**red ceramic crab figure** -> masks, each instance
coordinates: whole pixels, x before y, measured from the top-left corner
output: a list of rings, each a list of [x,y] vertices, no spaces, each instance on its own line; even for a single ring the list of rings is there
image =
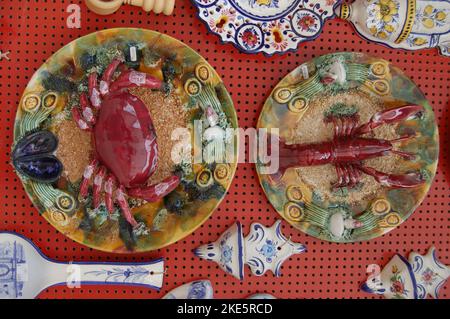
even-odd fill
[[[424,111],[423,107],[415,105],[410,105],[386,110],[376,113],[367,124],[359,125],[357,115],[340,117],[330,116],[324,119],[334,125],[334,137],[332,141],[313,144],[297,144],[289,145],[280,140],[279,152],[280,158],[280,166],[279,173],[283,174],[289,167],[299,167],[334,164],[338,177],[338,181],[334,183],[333,188],[348,187],[353,188],[360,180],[362,173],[373,176],[376,181],[387,187],[409,188],[418,186],[425,182],[422,174],[415,172],[402,175],[387,174],[363,165],[361,161],[394,153],[410,160],[414,158],[413,154],[393,149],[395,143],[414,137],[414,135],[407,135],[391,141],[380,139],[361,137],[363,135],[384,124],[396,123],[407,119]]]
[[[106,69],[99,83],[97,72],[91,73],[88,80],[89,98],[84,92],[80,97],[80,108],[72,107],[73,118],[81,129],[92,131],[95,144],[96,156],[85,170],[80,189],[80,197],[85,198],[88,194],[89,185],[93,182],[93,205],[96,209],[101,203],[102,195],[105,194],[105,204],[109,212],[113,211],[114,202],[118,203],[125,218],[134,228],[138,225],[131,212],[126,199],[127,195],[153,202],[162,198],[176,188],[180,182],[180,178],[174,175],[155,185],[147,186],[147,180],[156,170],[158,158],[158,147],[156,134],[147,108],[139,98],[129,93],[128,89],[132,87],[144,87],[152,89],[160,89],[163,83],[147,74],[128,69],[118,60],[114,60]],[[122,71],[116,80],[112,81],[116,69]]]

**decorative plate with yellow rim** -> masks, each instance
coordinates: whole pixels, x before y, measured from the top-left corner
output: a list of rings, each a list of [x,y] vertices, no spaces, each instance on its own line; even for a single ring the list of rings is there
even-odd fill
[[[237,139],[229,130],[237,127],[237,120],[232,101],[219,76],[201,56],[180,41],[156,32],[142,29],[119,28],[100,31],[80,38],[63,47],[44,63],[34,75],[26,88],[19,105],[15,123],[12,162],[31,200],[48,222],[71,239],[95,249],[118,253],[150,251],[166,246],[190,234],[210,216],[224,197],[235,173],[237,162]]]
[[[398,69],[387,61],[358,53],[336,53],[319,57],[296,68],[279,83],[266,101],[258,122],[258,128],[266,128],[272,146],[268,150],[270,160],[258,161],[257,170],[263,188],[269,200],[280,215],[295,227],[317,238],[337,242],[350,242],[366,240],[378,237],[398,226],[411,215],[427,194],[435,174],[438,156],[438,132],[432,108],[415,84]]]

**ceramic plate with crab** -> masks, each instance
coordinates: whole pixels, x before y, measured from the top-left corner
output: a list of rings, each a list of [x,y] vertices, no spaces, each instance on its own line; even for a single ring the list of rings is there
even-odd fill
[[[315,237],[326,240],[340,242],[349,242],[365,240],[377,237],[396,227],[409,217],[426,196],[436,171],[438,155],[438,132],[432,108],[416,85],[397,68],[384,60],[357,53],[336,53],[319,57],[296,68],[279,83],[266,101],[257,127],[269,129],[269,137],[274,143],[271,150],[274,158],[279,154],[279,163],[257,163],[257,169],[261,184],[271,203],[280,214],[295,227]]]
[[[268,55],[295,50],[301,42],[313,40],[319,36],[326,20],[334,16],[334,9],[342,0],[219,0],[192,0],[199,11],[198,15],[205,23],[210,30],[219,36],[224,43],[232,43],[240,50],[246,53],[254,53],[263,52]]]
[[[101,31],[82,37],[67,45],[56,53],[34,74],[21,99],[16,116],[12,162],[29,196],[42,215],[55,227],[69,237],[90,247],[109,252],[133,252],[154,250],[170,244],[190,234],[209,217],[225,195],[236,169],[237,157],[237,140],[228,128],[237,128],[237,120],[232,101],[218,75],[204,59],[184,44],[170,37],[149,30],[120,28]]]

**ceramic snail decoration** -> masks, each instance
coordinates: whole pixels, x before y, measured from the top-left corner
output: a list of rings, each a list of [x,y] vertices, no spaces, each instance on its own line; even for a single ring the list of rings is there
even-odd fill
[[[111,14],[118,10],[122,4],[127,4],[140,7],[145,11],[148,12],[152,11],[157,14],[162,13],[166,15],[171,15],[173,12],[175,4],[175,0],[111,0],[107,1],[103,0],[86,0],[86,4],[90,10],[98,14],[102,15],[106,15]]]
[[[336,9],[336,14],[342,18],[351,22],[354,26],[357,32],[365,39],[386,45],[393,48],[399,48],[409,50],[414,50],[438,47],[442,55],[446,56],[450,56],[450,1],[444,0],[361,0],[348,4],[343,4]]]
[[[270,227],[266,227],[258,223],[253,223],[249,234],[244,238],[242,231],[242,225],[238,222],[234,223],[229,229],[222,234],[216,242],[210,243],[202,246],[194,250],[194,254],[203,259],[217,262],[222,269],[236,278],[240,280],[244,280],[244,263],[250,267],[253,274],[257,276],[262,276],[266,271],[270,270],[277,276],[281,275],[281,267],[284,262],[293,255],[305,252],[306,248],[304,245],[290,241],[281,232],[281,221],[278,221]]]
[[[80,108],[72,107],[72,116],[78,125],[80,129],[93,132],[96,150],[96,156],[85,170],[80,188],[79,197],[86,198],[89,190],[89,185],[93,182],[93,205],[96,209],[101,203],[101,197],[104,191],[107,210],[111,213],[114,208],[114,202],[118,203],[127,222],[136,229],[140,224],[134,219],[125,196],[128,195],[151,202],[157,201],[174,190],[180,184],[180,178],[175,175],[167,178],[161,182],[150,186],[145,185],[148,179],[155,171],[158,161],[158,147],[156,135],[151,118],[144,103],[137,97],[131,94],[127,89],[133,87],[145,87],[151,89],[158,89],[162,88],[162,82],[145,73],[126,69],[120,59],[115,59],[105,70],[99,82],[96,70],[89,75],[88,86],[88,96],[83,92],[80,97]],[[112,81],[113,76],[116,71],[122,72],[117,79]]]
[[[382,139],[367,138],[362,136],[382,125],[396,123],[410,118],[424,112],[423,106],[408,105],[381,111],[375,114],[368,123],[358,124],[358,113],[338,114],[329,114],[324,120],[334,125],[334,137],[332,141],[313,144],[288,144],[280,139],[279,153],[280,157],[280,169],[278,175],[283,174],[290,167],[314,166],[334,163],[338,179],[333,185],[333,188],[354,187],[358,184],[362,173],[373,176],[375,180],[385,186],[402,188],[415,187],[420,185],[426,181],[419,172],[413,172],[402,175],[396,175],[381,172],[373,168],[362,165],[361,161],[382,156],[392,152],[406,159],[414,159],[414,154],[393,149],[394,144],[414,137],[414,135],[406,135],[390,141]],[[324,77],[325,81],[335,81],[339,79],[338,75]]]
[[[438,298],[439,289],[443,286],[450,275],[450,267],[443,264],[437,259],[435,247],[431,247],[425,257],[415,252],[410,253],[408,260],[397,253],[383,269],[379,275],[371,275],[366,282],[362,284],[361,289],[366,292],[374,294],[383,295],[389,299],[425,299],[429,295],[434,298]]]

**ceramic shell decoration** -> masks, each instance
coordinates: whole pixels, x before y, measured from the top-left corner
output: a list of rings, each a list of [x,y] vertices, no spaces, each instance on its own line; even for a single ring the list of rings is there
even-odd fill
[[[233,136],[225,138],[225,129],[237,127],[237,120],[232,101],[218,75],[200,55],[182,43],[172,38],[150,30],[127,28],[119,28],[100,31],[77,39],[56,52],[32,77],[20,101],[15,122],[12,161],[28,195],[43,217],[68,237],[87,246],[108,252],[125,253],[157,249],[170,244],[189,234],[206,220],[224,197],[233,177],[237,163],[237,143],[230,147],[234,141]],[[152,167],[150,176],[144,175],[143,183],[133,190],[133,185],[124,185],[112,167],[121,162],[115,169],[118,173],[133,171],[137,166]],[[112,96],[122,103],[125,95],[129,101],[122,107],[117,107],[116,120],[102,120],[102,115],[109,116],[114,101],[104,108],[100,106]],[[149,180],[157,174],[159,168],[181,181],[174,189],[166,187],[166,176],[155,182]],[[146,143],[120,142],[120,139],[145,130],[152,132],[152,139],[140,139]],[[209,137],[199,144],[193,135],[195,119],[204,123],[199,134]],[[171,135],[177,128],[184,128],[183,135],[188,138],[172,145]],[[203,145],[208,152],[203,153],[203,161],[194,164],[189,155],[193,151],[201,154]],[[151,191],[157,197],[151,198],[142,193],[150,184],[159,185]],[[121,187],[111,187],[110,176],[119,180]],[[216,164],[216,160],[229,155],[227,164]],[[151,82],[160,83],[157,88],[143,87]],[[159,154],[142,160],[139,154]],[[125,90],[114,90],[125,84]],[[104,134],[109,128],[112,135]],[[109,152],[102,151],[111,145]],[[137,116],[137,104],[141,113]]]
[[[425,97],[411,80],[387,61],[358,53],[337,53],[319,57],[296,68],[278,84],[264,105],[257,127],[267,129],[274,139],[282,142],[278,143],[279,160],[277,172],[267,173],[268,164],[260,161],[256,165],[259,178],[266,195],[279,214],[295,227],[317,238],[337,242],[351,242],[371,239],[380,236],[396,227],[409,217],[426,195],[436,171],[438,155],[438,132],[433,111]],[[380,153],[370,151],[372,158],[361,160],[366,150],[382,145],[389,146]],[[395,115],[377,123],[372,131],[373,119],[383,118],[383,114]],[[358,126],[368,129],[367,134],[358,135]],[[340,154],[341,162],[332,162],[339,157],[335,154]],[[349,169],[338,165],[342,165],[354,165]]]
[[[280,220],[270,227],[266,227],[258,223],[252,223],[250,233],[244,238],[242,231],[242,225],[238,222],[235,223],[221,235],[217,241],[201,246],[194,250],[194,254],[203,259],[216,262],[226,272],[240,280],[244,280],[244,265],[247,264],[254,275],[261,276],[270,270],[277,276],[281,276],[281,267],[283,263],[293,255],[302,253],[306,251],[306,247],[301,244],[292,242],[281,233],[281,222]]]
[[[295,50],[300,43],[313,40],[319,36],[326,20],[334,16],[334,9],[342,1],[338,0],[209,0],[192,0],[199,11],[198,15],[212,32],[218,35],[224,43],[232,43],[241,51],[247,53],[254,53],[263,52],[268,55]]]
[[[438,47],[442,55],[446,56],[450,56],[450,1],[446,0],[359,0],[349,4],[343,4],[337,10],[337,15],[351,22],[360,36],[370,41],[386,45],[392,48],[399,48],[409,50],[414,50]]]
[[[408,260],[397,253],[383,269],[378,276],[373,276],[364,283],[361,288],[363,291],[374,294],[382,295],[386,298],[391,299],[426,299],[429,295],[433,298],[437,299],[439,294],[439,290],[445,283],[450,274],[450,267],[443,264],[437,259],[435,247],[431,247],[426,255],[423,256],[415,252],[411,252]]]

